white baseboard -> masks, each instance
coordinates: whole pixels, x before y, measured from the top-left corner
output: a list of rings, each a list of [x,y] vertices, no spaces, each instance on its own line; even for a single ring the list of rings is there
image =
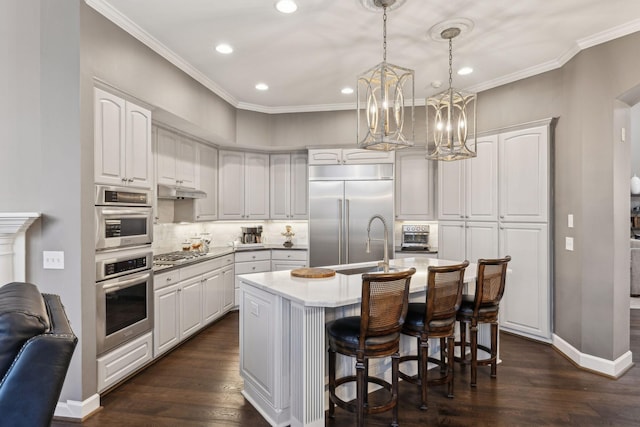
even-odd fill
[[[617,378],[627,371],[633,365],[632,358],[632,352],[628,351],[613,361],[593,356],[588,354],[582,353],[560,337],[554,334],[552,338],[552,345],[571,360],[577,365],[582,368],[615,378]]]
[[[65,402],[58,402],[54,413],[54,417],[72,419],[82,420],[100,408],[100,394],[95,394],[83,401],[78,401],[68,400]]]

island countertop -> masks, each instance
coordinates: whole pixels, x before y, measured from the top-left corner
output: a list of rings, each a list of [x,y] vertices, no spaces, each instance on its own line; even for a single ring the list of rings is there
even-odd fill
[[[282,297],[307,307],[339,307],[352,304],[359,303],[361,299],[361,287],[362,281],[361,274],[354,274],[348,275],[337,273],[333,277],[325,278],[301,278],[291,276],[290,271],[275,271],[271,272],[255,273],[240,275],[239,279],[248,283],[257,288]],[[429,266],[439,266],[456,264],[458,261],[423,258],[404,258],[390,260],[390,267],[399,270],[405,270],[415,266],[416,272],[411,280],[410,292],[413,293],[426,290],[427,281],[427,270]],[[375,267],[377,262],[367,262],[363,263],[332,266],[327,267],[335,270],[348,269],[367,266]],[[465,282],[470,283],[475,281],[477,266],[470,263],[465,272]]]

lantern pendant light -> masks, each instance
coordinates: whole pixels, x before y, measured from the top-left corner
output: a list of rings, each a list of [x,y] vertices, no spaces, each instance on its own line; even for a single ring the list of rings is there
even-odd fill
[[[406,68],[386,63],[386,38],[387,8],[393,5],[397,0],[373,0],[373,6],[383,9],[383,61],[374,67],[361,74],[358,78],[357,93],[358,104],[357,109],[357,138],[359,147],[367,149],[389,151],[413,146],[414,134],[414,71]],[[405,136],[404,130],[409,132],[409,136]],[[408,112],[410,117],[406,117]]]
[[[454,27],[445,29],[441,33],[441,37],[449,41],[449,88],[443,92],[428,98],[426,102],[427,122],[427,139],[432,135],[434,143],[433,149],[429,152],[429,146],[427,142],[427,159],[445,161],[459,160],[476,157],[476,106],[477,94],[452,88],[452,39],[458,36],[462,30]]]

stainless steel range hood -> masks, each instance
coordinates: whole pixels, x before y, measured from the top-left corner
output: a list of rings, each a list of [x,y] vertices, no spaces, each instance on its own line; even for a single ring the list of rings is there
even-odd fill
[[[172,186],[162,184],[158,184],[158,199],[193,199],[206,198],[207,194],[203,191],[199,190],[183,188],[182,187]]]

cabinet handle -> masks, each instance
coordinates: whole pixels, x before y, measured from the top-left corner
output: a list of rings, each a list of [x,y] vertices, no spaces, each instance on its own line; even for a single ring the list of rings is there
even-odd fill
[[[252,270],[255,270],[256,269],[255,265],[253,268],[252,266]]]
[[[172,278],[171,277],[167,277],[166,280],[167,282],[171,282],[172,280]]]
[[[132,182],[135,180],[133,178],[129,178],[128,180],[127,178],[127,182],[131,183]]]
[[[504,219],[504,215],[500,215],[500,218],[503,219]]]
[[[120,180],[124,183],[128,182],[127,181],[127,178],[125,177],[124,177]]]

